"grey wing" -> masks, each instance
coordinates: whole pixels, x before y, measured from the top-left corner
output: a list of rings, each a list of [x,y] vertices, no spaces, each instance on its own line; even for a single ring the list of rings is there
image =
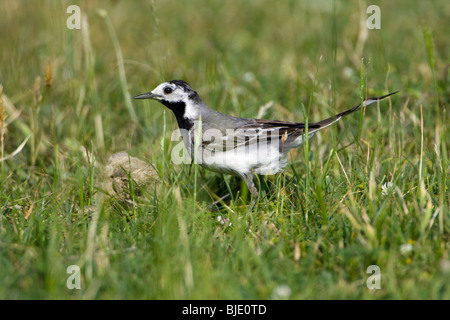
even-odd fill
[[[280,153],[286,148],[290,149],[289,145],[291,141],[304,133],[304,125],[301,123],[278,121],[273,121],[257,119],[246,119],[246,123],[241,124],[240,128],[222,130],[216,129],[210,129],[204,132],[202,144],[202,147],[211,150],[223,152],[244,147],[250,148],[255,146],[272,145],[278,144]]]
[[[203,131],[202,147],[211,150],[223,152],[246,146],[251,147],[255,145],[270,144],[278,143],[280,152],[286,152],[290,149],[299,145],[299,137],[305,134],[307,126],[303,123],[272,120],[254,119],[246,119],[227,116],[221,124],[222,127],[231,127],[226,129],[210,128]],[[308,136],[311,137],[318,131],[327,127],[344,117],[360,109],[362,105],[358,105],[354,107],[331,117],[315,123],[309,123],[308,128]],[[363,106],[365,107],[376,102],[384,99],[398,92],[398,91],[379,97],[364,99]]]

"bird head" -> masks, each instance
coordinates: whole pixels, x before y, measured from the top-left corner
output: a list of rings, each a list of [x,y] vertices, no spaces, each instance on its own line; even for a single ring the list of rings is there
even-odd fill
[[[153,91],[133,97],[136,99],[153,99],[158,101],[173,111],[177,119],[180,128],[189,129],[193,127],[193,121],[198,120],[203,111],[201,110],[209,109],[202,101],[198,94],[185,81],[179,80],[174,80],[162,83],[156,87]]]
[[[167,82],[165,82],[157,86],[153,91],[139,95],[134,97],[136,99],[153,99],[159,101],[171,109],[175,106],[181,104],[187,104],[190,102],[195,101],[200,99],[196,91],[193,90],[185,81],[181,80],[174,80]]]

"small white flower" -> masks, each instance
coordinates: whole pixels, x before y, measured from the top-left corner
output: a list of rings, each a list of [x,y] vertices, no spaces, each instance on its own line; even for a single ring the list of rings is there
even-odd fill
[[[389,195],[393,194],[395,187],[395,185],[391,182],[385,182],[381,187],[381,193],[383,197],[389,196]]]
[[[440,267],[441,271],[446,272],[444,273],[450,272],[450,260],[442,259],[440,262]]]
[[[343,75],[345,78],[349,78],[353,77],[355,73],[353,68],[347,67],[343,69]]]
[[[243,80],[246,82],[253,82],[255,79],[255,75],[251,72],[246,72],[243,76]]]
[[[403,255],[404,254],[411,252],[413,249],[413,248],[412,244],[408,243],[404,244],[403,243],[400,247],[400,251]]]
[[[276,287],[274,289],[272,293],[271,298],[275,300],[280,300],[289,299],[289,298],[291,295],[291,290],[289,286],[284,284],[285,285],[279,285]]]
[[[218,216],[217,219],[218,222],[223,225],[227,225],[228,227],[232,225],[232,223],[231,223],[229,218],[223,218],[222,216]]]

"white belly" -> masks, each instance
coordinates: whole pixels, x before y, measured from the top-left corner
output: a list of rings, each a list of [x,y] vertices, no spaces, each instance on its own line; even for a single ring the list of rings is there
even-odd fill
[[[241,147],[224,152],[220,151],[213,151],[206,149],[202,149],[202,156],[200,164],[206,168],[217,172],[238,175],[254,173],[262,175],[269,175],[277,173],[287,165],[287,155],[280,154],[278,147],[269,145],[255,146],[249,146]]]

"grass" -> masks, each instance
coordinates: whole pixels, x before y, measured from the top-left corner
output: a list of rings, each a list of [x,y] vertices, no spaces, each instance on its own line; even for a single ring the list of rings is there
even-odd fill
[[[248,1],[244,3],[232,1],[80,1],[82,30],[69,30],[66,26],[68,1],[0,1],[2,40],[0,55],[0,84],[3,88],[2,156],[15,155],[1,162],[0,203],[0,299],[450,299],[450,249],[449,182],[447,108],[450,96],[448,81],[448,36],[450,7],[446,1],[385,3],[381,5],[381,30],[365,30],[365,2],[307,1]],[[175,142],[169,139],[177,124],[172,114],[156,102],[130,100],[130,96],[151,90],[162,81],[184,79],[195,88],[207,104],[223,112],[244,117],[255,117],[261,107],[273,101],[264,118],[317,121],[356,105],[363,95],[374,96],[400,89],[400,94],[348,117],[320,133],[290,155],[290,163],[283,173],[259,178],[260,198],[253,209],[247,205],[245,187],[213,211],[211,202],[242,184],[239,180],[186,165],[175,165],[170,161]],[[131,205],[105,192],[104,168],[109,155],[122,150],[155,166],[162,184],[137,194],[137,186],[131,183]],[[81,273],[81,290],[69,290],[66,285],[68,266],[79,265]],[[369,265],[380,266],[381,290],[369,290],[366,284]],[[220,217],[231,223],[219,223]]]

